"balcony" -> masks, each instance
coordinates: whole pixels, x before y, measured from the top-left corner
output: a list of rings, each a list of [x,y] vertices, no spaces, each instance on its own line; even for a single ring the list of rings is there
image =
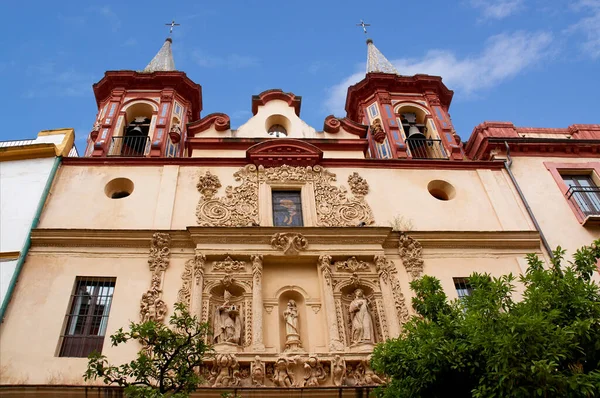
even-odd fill
[[[571,186],[565,195],[577,213],[583,225],[600,225],[600,187],[593,186],[589,187]]]
[[[150,147],[150,138],[147,136],[119,136],[117,137],[112,137],[111,145],[108,152],[108,156],[121,157],[144,157],[149,153]]]
[[[445,150],[440,139],[411,138],[408,138],[407,142],[410,153],[413,159],[447,159],[446,151]]]

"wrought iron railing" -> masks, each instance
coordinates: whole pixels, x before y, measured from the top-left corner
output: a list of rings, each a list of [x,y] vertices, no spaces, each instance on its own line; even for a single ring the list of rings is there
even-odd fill
[[[145,156],[149,153],[150,145],[150,138],[147,136],[120,136],[116,137],[112,137],[111,145],[108,152],[108,156],[133,157],[141,157]]]
[[[448,159],[442,143],[440,139],[436,139],[408,138],[407,142],[412,158],[417,159]]]
[[[571,186],[566,194],[567,199],[572,203],[582,218],[584,219],[589,216],[600,216],[600,187],[587,187]]]

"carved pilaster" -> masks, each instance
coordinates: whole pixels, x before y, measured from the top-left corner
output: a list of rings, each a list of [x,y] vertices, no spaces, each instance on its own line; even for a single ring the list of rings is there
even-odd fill
[[[165,233],[155,233],[152,238],[148,261],[149,268],[152,273],[151,283],[148,291],[142,295],[140,306],[140,317],[142,322],[151,321],[163,322],[167,311],[166,303],[162,300],[162,288],[164,273],[168,267],[170,259],[170,248],[171,238],[169,234]]]
[[[200,251],[196,249],[194,258],[186,261],[184,271],[182,274],[182,286],[178,293],[178,302],[183,303],[188,309],[192,313],[200,319],[202,315],[202,299],[204,279],[204,271],[205,257]],[[194,285],[191,283],[195,281]]]
[[[397,335],[401,332],[397,327],[397,325],[401,325],[407,322],[409,318],[409,315],[404,296],[401,289],[400,283],[397,277],[397,271],[395,265],[389,260],[384,255],[374,257],[376,268],[379,274],[380,284],[384,301],[387,302],[393,301],[396,310],[397,322],[391,322],[391,326],[397,329],[394,334]]]
[[[337,320],[333,290],[331,270],[331,256],[327,255],[321,255],[319,258],[319,267],[324,281],[323,285],[323,299],[325,304],[326,320],[328,325],[329,339],[329,347],[330,351],[344,351],[344,345],[340,339],[339,329]]]
[[[263,332],[262,307],[263,303],[262,290],[262,277],[263,263],[262,265],[263,255],[254,255],[251,257],[252,265],[253,282],[252,287],[252,347],[253,351],[264,351],[265,347],[263,341]]]

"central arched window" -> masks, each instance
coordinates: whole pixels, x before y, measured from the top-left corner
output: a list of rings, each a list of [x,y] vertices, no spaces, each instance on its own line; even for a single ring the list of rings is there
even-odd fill
[[[279,124],[273,124],[268,130],[268,134],[273,137],[279,138],[280,137],[286,137],[287,135],[287,131],[283,125]]]

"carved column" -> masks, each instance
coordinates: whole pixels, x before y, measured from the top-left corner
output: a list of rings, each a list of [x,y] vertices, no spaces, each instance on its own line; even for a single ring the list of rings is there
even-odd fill
[[[178,293],[178,302],[183,303],[193,315],[196,315],[200,321],[202,314],[202,304],[203,282],[205,256],[196,249],[194,258],[187,261],[182,276],[182,286]],[[195,279],[195,288],[192,284]]]
[[[204,267],[206,258],[197,248],[195,252],[194,265],[195,289],[193,309],[193,313],[198,319],[202,319],[202,305],[203,295],[204,273]]]
[[[319,258],[319,267],[325,283],[322,284],[323,288],[323,298],[325,306],[326,317],[326,321],[328,325],[329,337],[329,347],[330,351],[344,351],[344,345],[340,339],[336,310],[333,292],[331,269],[331,256],[327,255],[321,255]]]
[[[142,295],[140,306],[140,317],[142,322],[151,321],[162,322],[167,312],[167,308],[166,304],[162,299],[162,286],[165,272],[169,265],[170,259],[170,248],[171,238],[168,233],[153,233],[148,261],[149,268],[152,273],[151,284],[149,290]]]
[[[396,320],[390,320],[391,333],[394,337],[399,335],[400,331],[400,326],[407,322],[409,318],[408,309],[406,305],[404,296],[402,293],[400,284],[397,275],[397,271],[394,264],[383,255],[379,255],[374,257],[377,272],[378,272],[383,299],[385,303],[389,303],[393,302],[396,310],[394,316]]]
[[[262,265],[263,255],[251,255],[252,265],[253,282],[252,287],[252,347],[253,351],[264,351],[265,347],[263,341],[263,331],[262,308],[263,304],[262,289],[262,275],[263,263]]]

